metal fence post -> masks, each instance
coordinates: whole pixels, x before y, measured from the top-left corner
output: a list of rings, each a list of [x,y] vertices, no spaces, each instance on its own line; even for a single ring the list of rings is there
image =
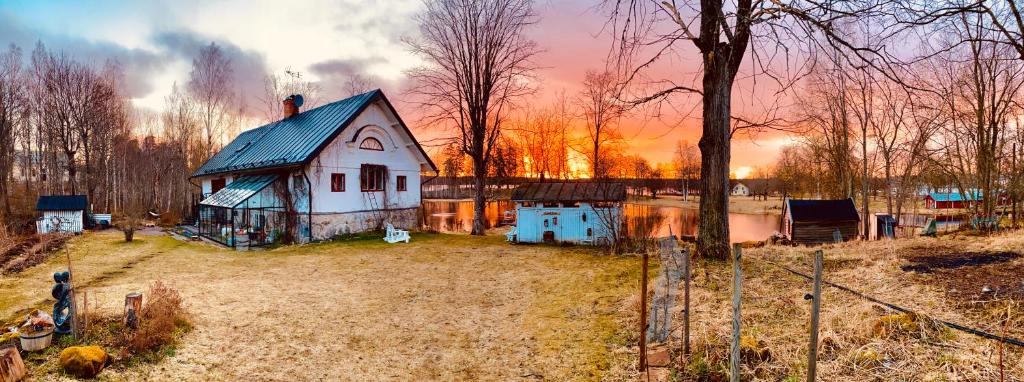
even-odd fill
[[[732,335],[730,365],[730,382],[740,382],[740,359],[741,305],[742,272],[741,265],[741,259],[742,251],[739,243],[733,245],[733,259],[734,281],[732,303],[733,310],[732,329]]]
[[[814,382],[816,378],[816,367],[818,343],[819,323],[819,316],[821,301],[821,288],[823,268],[823,251],[818,250],[815,252],[814,267],[814,273],[811,320],[807,382]]]

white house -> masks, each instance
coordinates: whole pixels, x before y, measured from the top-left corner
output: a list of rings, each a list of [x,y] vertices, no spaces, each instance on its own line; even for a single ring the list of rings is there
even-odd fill
[[[414,228],[418,222],[418,209],[421,203],[421,173],[436,173],[437,169],[382,92],[376,90],[299,113],[302,97],[294,95],[284,100],[284,115],[281,120],[244,132],[192,174],[192,181],[201,187],[204,197],[199,206],[199,234],[229,246],[259,246],[291,238],[299,242],[327,239],[340,234],[378,229],[389,223],[400,228]]]
[[[732,186],[730,192],[731,196],[750,196],[750,191],[749,187],[744,184],[737,181],[732,183]]]

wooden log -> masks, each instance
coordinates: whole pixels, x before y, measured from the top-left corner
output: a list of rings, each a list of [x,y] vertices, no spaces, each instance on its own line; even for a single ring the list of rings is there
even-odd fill
[[[819,250],[815,251],[814,270],[814,277],[812,295],[812,305],[809,348],[807,381],[811,382],[815,381],[816,375],[816,366],[818,345],[819,323],[819,316],[821,301],[821,290],[823,267],[823,251]]]
[[[125,298],[125,304],[123,320],[124,326],[133,329],[137,327],[141,312],[142,306],[142,294],[138,292],[134,292],[126,295]]]
[[[8,346],[0,348],[0,382],[17,382],[23,379],[27,374],[26,368],[18,350],[15,346]]]
[[[733,259],[734,283],[732,301],[733,312],[732,323],[732,334],[730,364],[730,382],[740,382],[740,359],[741,355],[740,348],[741,324],[741,294],[742,280],[741,257],[741,247],[739,243],[733,245]]]
[[[642,257],[641,297],[640,318],[640,329],[639,348],[640,352],[639,359],[639,370],[642,372],[646,372],[647,361],[646,334],[648,324],[647,321],[647,294],[648,272],[648,254],[645,250]]]

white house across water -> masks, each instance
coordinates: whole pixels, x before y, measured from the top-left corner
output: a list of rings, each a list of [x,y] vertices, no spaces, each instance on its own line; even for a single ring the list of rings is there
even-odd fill
[[[521,243],[564,242],[583,244],[601,244],[610,243],[616,235],[621,234],[622,218],[622,203],[626,198],[625,186],[620,183],[594,182],[542,182],[524,184],[513,190],[511,199],[515,203],[516,215],[516,233],[514,240]]]
[[[302,98],[296,94],[284,100],[284,117],[280,120],[242,133],[193,173],[192,180],[202,188],[203,198],[199,205],[199,235],[229,246],[259,246],[283,240],[287,235],[298,242],[327,239],[337,235],[379,229],[389,223],[400,228],[417,227],[421,200],[421,173],[437,173],[436,167],[381,91],[375,90],[299,113]]]

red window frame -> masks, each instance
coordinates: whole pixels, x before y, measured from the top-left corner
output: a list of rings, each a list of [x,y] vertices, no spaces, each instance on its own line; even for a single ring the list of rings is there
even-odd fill
[[[383,165],[367,164],[362,164],[360,174],[360,187],[361,191],[366,192],[384,191],[387,178],[387,167]]]
[[[331,173],[331,192],[345,192],[345,173]]]
[[[405,176],[400,175],[396,177],[396,187],[397,191],[407,191],[407,177]]]

